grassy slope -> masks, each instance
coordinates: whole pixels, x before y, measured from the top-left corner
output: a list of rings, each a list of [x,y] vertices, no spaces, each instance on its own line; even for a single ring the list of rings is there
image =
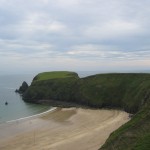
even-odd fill
[[[75,81],[79,79],[78,75],[77,74],[73,72],[68,72],[60,71],[58,72],[48,72],[39,74],[34,78],[32,83],[31,85],[26,92],[25,94],[24,92],[23,98],[25,101],[32,102],[37,102],[42,99],[46,99],[61,100],[69,100],[67,101],[71,100],[72,85],[73,85]]]
[[[38,74],[34,79],[34,81],[48,80],[51,79],[64,78],[73,77],[77,77],[78,79],[78,75],[77,74],[73,72],[63,71],[54,71],[52,72],[46,72]]]
[[[141,107],[144,102],[145,104],[145,97],[149,91],[147,90],[150,89],[150,75],[148,74],[100,74],[102,75],[89,76],[91,77],[84,78],[78,81],[78,92],[76,93],[80,93],[80,101],[84,101],[85,103],[100,107],[115,107],[122,108],[127,111],[133,113],[138,111]]]
[[[36,76],[33,81],[31,85],[24,95],[23,94],[24,99],[28,101],[35,102],[42,99],[49,99],[69,101],[77,102],[83,104],[96,107],[115,107],[123,109],[129,112],[134,113],[141,109],[142,105],[145,103],[147,94],[149,93],[150,85],[150,74],[103,74],[91,76],[84,78],[80,79],[76,73],[70,72],[51,72],[49,73],[43,73]]]
[[[149,150],[150,148],[150,105],[148,105],[144,107],[141,110],[127,123],[111,134],[111,135],[101,149],[102,150]]]
[[[118,149],[119,150],[131,150],[129,149],[138,150],[143,150],[150,149],[150,110],[150,74],[106,74],[96,75],[80,79],[78,77],[75,73],[71,73],[72,75],[71,77],[67,75],[66,77],[57,76],[57,79],[48,72],[49,76],[44,77],[46,73],[40,74],[36,77],[27,91],[23,96],[26,101],[33,102],[37,102],[42,99],[51,99],[65,101],[71,101],[84,104],[84,105],[88,105],[96,107],[115,107],[120,108],[132,113],[138,113],[128,123],[124,125],[112,134],[102,148],[103,149],[114,150]],[[61,74],[63,72],[57,72],[57,73]]]

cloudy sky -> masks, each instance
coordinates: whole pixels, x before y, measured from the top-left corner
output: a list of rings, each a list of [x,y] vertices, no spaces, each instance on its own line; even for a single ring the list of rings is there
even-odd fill
[[[0,73],[25,73],[53,70],[67,70],[80,71],[80,70],[87,71],[110,71],[139,70],[150,70],[150,1],[148,0],[89,0],[0,0]]]

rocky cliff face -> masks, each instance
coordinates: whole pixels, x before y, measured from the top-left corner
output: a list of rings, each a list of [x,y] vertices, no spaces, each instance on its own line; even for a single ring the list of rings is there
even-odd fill
[[[29,87],[27,83],[24,81],[18,90],[17,88],[15,92],[17,92],[21,94],[23,94],[25,91],[26,93],[26,91],[28,88]]]

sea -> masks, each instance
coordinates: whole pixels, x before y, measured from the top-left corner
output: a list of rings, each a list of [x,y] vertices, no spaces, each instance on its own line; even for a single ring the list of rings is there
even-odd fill
[[[25,81],[30,85],[32,80],[34,76],[34,74],[22,74],[20,75],[0,75],[0,123],[4,123],[5,122],[22,118],[38,114],[46,111],[50,109],[52,107],[45,105],[33,104],[24,102],[22,99],[21,95],[17,93],[15,93],[15,90],[19,88],[23,81]],[[5,104],[7,101],[8,105]]]
[[[42,113],[51,109],[52,108],[51,106],[36,104],[27,103],[23,101],[21,95],[17,93],[15,93],[15,90],[19,88],[23,82],[24,81],[26,81],[28,84],[29,85],[31,84],[32,80],[36,74],[14,74],[10,75],[0,75],[0,123],[8,122],[9,121],[27,117]],[[103,72],[93,71],[80,71],[76,73],[78,73],[79,77],[85,77],[91,75],[97,74]],[[8,105],[5,104],[7,101]]]

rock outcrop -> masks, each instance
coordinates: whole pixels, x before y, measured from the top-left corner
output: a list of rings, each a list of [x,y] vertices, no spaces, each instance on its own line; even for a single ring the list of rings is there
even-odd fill
[[[25,81],[24,81],[18,90],[17,88],[15,92],[22,94],[27,90],[29,86],[28,85]]]

